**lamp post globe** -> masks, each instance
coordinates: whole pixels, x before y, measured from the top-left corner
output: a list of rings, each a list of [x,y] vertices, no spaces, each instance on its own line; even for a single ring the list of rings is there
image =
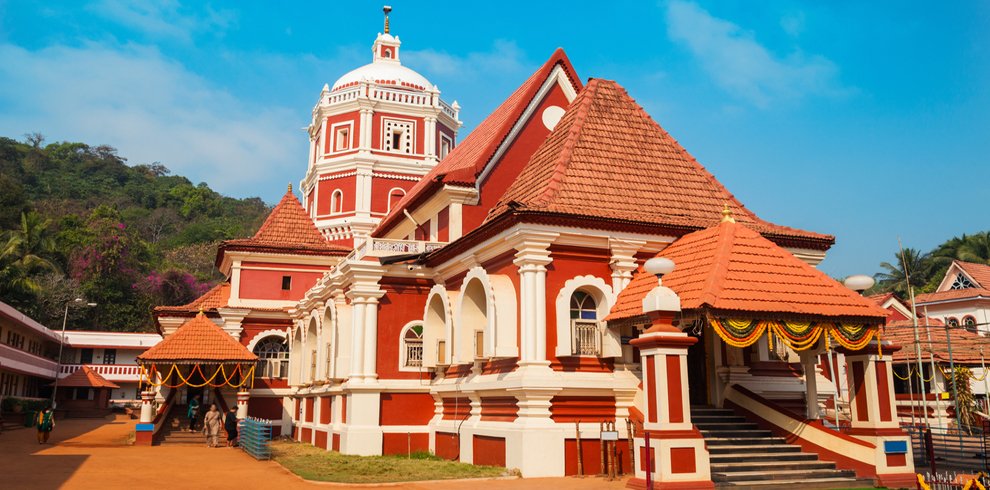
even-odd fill
[[[655,257],[648,260],[644,263],[644,269],[646,272],[656,276],[661,277],[673,271],[675,267],[675,263],[670,259],[662,257]]]
[[[846,278],[843,282],[844,285],[850,289],[857,292],[862,293],[875,285],[875,281],[873,277],[866,275],[859,274],[857,275],[852,275]]]

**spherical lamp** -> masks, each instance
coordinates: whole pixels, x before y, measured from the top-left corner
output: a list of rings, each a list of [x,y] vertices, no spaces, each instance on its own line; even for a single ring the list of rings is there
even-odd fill
[[[848,288],[861,293],[869,289],[874,286],[875,282],[873,277],[866,275],[858,274],[860,275],[853,275],[846,278],[843,283]]]
[[[644,265],[644,270],[648,273],[655,275],[659,278],[673,271],[675,267],[675,263],[670,259],[662,257],[655,257],[646,261]]]

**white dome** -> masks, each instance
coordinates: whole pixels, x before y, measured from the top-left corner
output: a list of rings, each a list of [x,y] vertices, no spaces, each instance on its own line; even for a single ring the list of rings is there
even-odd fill
[[[350,85],[356,82],[382,80],[396,83],[400,85],[409,84],[426,89],[432,89],[433,85],[423,76],[415,71],[395,62],[374,62],[350,71],[338,79],[332,86],[333,91],[346,85]]]

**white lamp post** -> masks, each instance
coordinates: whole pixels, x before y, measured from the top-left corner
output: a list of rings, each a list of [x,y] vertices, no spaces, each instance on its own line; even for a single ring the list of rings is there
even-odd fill
[[[852,275],[846,278],[843,283],[846,287],[861,294],[875,285],[875,281],[873,277],[866,275],[859,274],[857,275]]]
[[[67,302],[65,307],[61,332],[57,362],[57,367],[55,375],[55,379],[52,396],[52,402],[51,404],[53,411],[56,406],[55,398],[57,393],[59,377],[62,363],[62,355],[65,342],[65,334],[67,322],[67,317],[70,306],[74,304],[81,305],[86,301],[81,298],[75,298],[74,300]],[[94,307],[98,304],[90,302],[85,305],[89,307]]]

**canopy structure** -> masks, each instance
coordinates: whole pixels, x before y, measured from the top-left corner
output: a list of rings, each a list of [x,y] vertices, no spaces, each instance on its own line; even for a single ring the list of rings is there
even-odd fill
[[[58,386],[65,388],[69,387],[92,388],[104,388],[115,389],[120,388],[118,385],[106,379],[89,366],[83,365],[82,367],[65,378],[58,381]]]
[[[850,350],[860,350],[878,336],[887,316],[886,311],[801,260],[748,227],[735,222],[727,212],[722,222],[715,226],[683,236],[658,254],[676,263],[674,271],[663,277],[663,284],[679,295],[683,312],[694,310],[729,346],[749,347],[767,333],[772,344],[774,338],[797,351],[813,348],[823,337],[827,347],[833,341]],[[657,278],[641,269],[621,294],[606,321],[617,322],[643,320],[642,300],[657,284]]]
[[[230,386],[236,388],[253,385],[257,357],[201,312],[188,321],[161,342],[137,357],[137,361],[141,367],[142,382],[157,386],[175,387],[184,386],[198,387],[207,386],[215,387]]]

